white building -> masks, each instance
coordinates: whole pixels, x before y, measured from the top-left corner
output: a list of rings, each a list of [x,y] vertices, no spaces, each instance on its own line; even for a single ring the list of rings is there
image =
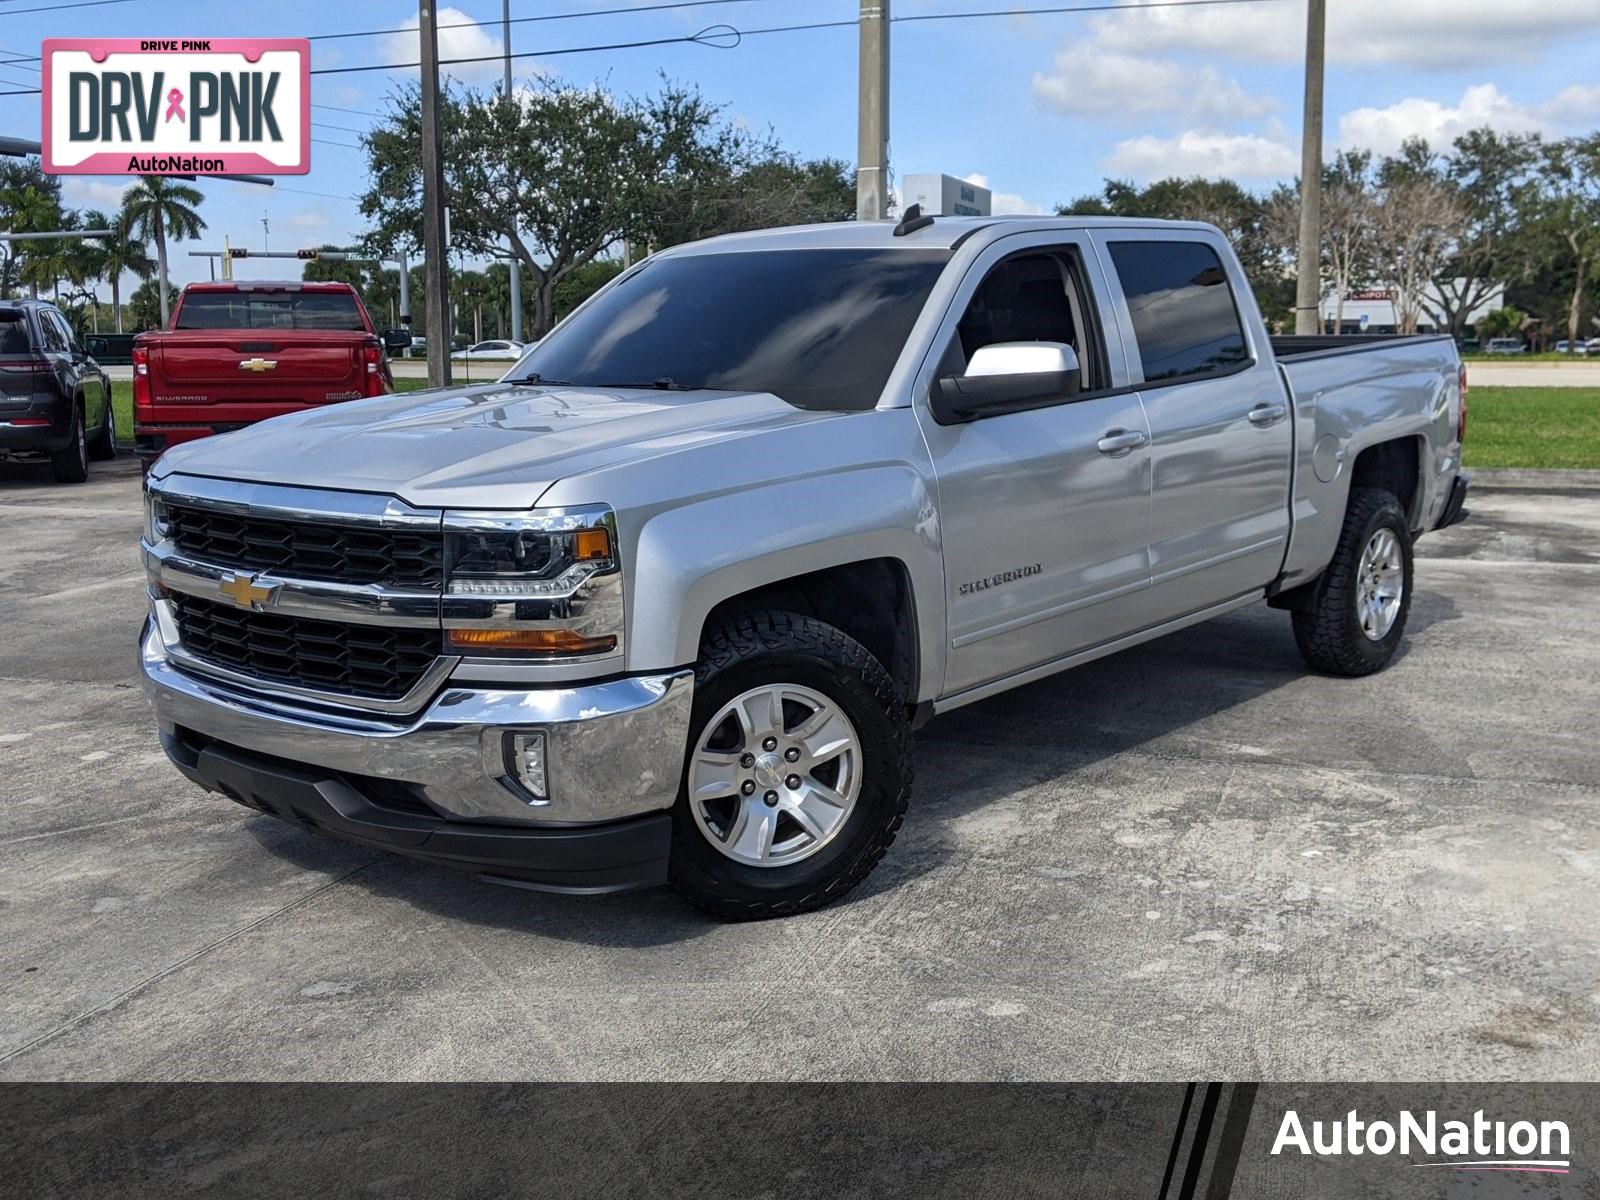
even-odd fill
[[[1392,292],[1382,288],[1354,289],[1346,294],[1343,309],[1343,333],[1392,333],[1398,331],[1398,321]],[[1422,314],[1419,320],[1419,332],[1436,332],[1449,327],[1442,315],[1442,303],[1436,287],[1430,285],[1422,301]],[[1466,325],[1473,326],[1485,315],[1505,307],[1504,286],[1496,286],[1468,315]],[[1330,288],[1324,291],[1321,308],[1324,329],[1334,333],[1334,322],[1338,306],[1334,291]],[[1458,288],[1465,282],[1457,279],[1453,287]]]

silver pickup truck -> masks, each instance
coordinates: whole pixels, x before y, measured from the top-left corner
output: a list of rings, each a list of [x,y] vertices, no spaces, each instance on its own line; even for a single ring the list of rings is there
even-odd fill
[[[288,416],[168,452],[149,473],[143,550],[151,599],[140,664],[168,757],[198,785],[306,828],[529,887],[592,893],[667,883],[708,911],[734,919],[795,913],[832,901],[864,878],[891,844],[909,806],[912,729],[931,716],[1261,600],[1289,611],[1306,662],[1334,676],[1381,669],[1402,637],[1411,595],[1413,539],[1463,516],[1465,377],[1449,338],[1270,339],[1232,249],[1212,226],[1088,218],[919,218],[746,233],[674,248],[636,265],[581,307],[496,383],[364,400]]]

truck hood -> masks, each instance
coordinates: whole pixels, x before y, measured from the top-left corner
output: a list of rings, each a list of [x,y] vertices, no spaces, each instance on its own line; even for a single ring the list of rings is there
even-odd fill
[[[349,402],[272,419],[250,428],[178,446],[162,457],[158,470],[225,479],[384,493],[424,507],[531,507],[555,481],[627,459],[642,459],[705,443],[843,415],[798,409],[769,393],[545,387],[496,383],[465,388],[441,389]]]

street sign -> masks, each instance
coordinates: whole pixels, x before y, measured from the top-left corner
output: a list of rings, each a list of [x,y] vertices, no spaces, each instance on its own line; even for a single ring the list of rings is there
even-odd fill
[[[305,174],[310,168],[309,42],[304,38],[212,39],[51,38],[42,42],[43,168],[49,174],[112,174],[217,175],[250,172],[270,174]]]

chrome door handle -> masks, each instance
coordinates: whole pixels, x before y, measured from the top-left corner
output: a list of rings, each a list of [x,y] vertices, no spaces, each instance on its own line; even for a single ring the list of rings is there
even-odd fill
[[[1097,447],[1100,452],[1112,457],[1120,457],[1147,443],[1148,437],[1144,432],[1121,429],[1113,429],[1098,441]]]
[[[1254,424],[1261,427],[1266,427],[1274,424],[1283,419],[1287,414],[1287,406],[1282,403],[1269,403],[1259,405],[1251,410],[1248,415],[1248,419]]]

